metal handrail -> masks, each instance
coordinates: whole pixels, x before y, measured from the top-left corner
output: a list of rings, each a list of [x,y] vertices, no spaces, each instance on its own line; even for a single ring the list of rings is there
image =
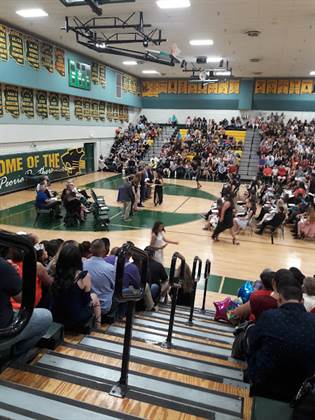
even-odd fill
[[[166,348],[172,348],[172,339],[173,327],[175,316],[176,307],[178,294],[178,290],[181,286],[181,282],[185,275],[185,259],[179,252],[175,252],[172,257],[170,271],[169,282],[171,286],[171,290],[173,291],[172,296],[172,300],[168,332],[167,336],[166,341],[161,344],[161,347]],[[175,273],[176,263],[179,258],[181,261],[179,281],[175,283]]]
[[[195,300],[197,285],[201,277],[202,263],[201,259],[197,256],[194,259],[192,273],[193,285],[190,298],[190,313],[188,323],[188,325],[193,325],[193,315],[195,303]],[[197,266],[198,268],[198,273],[197,270]]]
[[[204,282],[205,280],[204,286],[203,301],[201,310],[204,311],[205,311],[206,296],[207,292],[208,280],[211,270],[211,263],[209,259],[207,259],[205,265],[204,278]]]
[[[22,277],[22,299],[20,309],[16,317],[10,325],[4,328],[0,328],[0,339],[2,343],[4,339],[16,337],[27,325],[32,315],[35,302],[36,278],[36,257],[34,247],[30,240],[26,237],[5,231],[0,231],[0,246],[8,248],[14,248],[21,249],[24,253]]]

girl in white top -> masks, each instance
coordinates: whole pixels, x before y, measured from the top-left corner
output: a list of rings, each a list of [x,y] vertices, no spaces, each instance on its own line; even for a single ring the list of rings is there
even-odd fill
[[[156,221],[152,229],[150,245],[155,251],[154,259],[162,264],[163,264],[164,253],[163,252],[164,248],[169,244],[179,245],[178,244],[178,242],[169,240],[165,238],[164,234],[165,232],[165,228],[163,223],[159,221]]]

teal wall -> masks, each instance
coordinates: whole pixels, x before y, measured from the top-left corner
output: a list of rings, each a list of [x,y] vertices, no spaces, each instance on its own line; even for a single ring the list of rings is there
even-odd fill
[[[106,67],[106,87],[104,88],[99,85],[95,85],[91,82],[91,90],[86,90],[74,88],[68,86],[68,59],[73,59],[77,61],[86,63],[91,65],[93,60],[81,54],[74,53],[74,52],[65,50],[65,58],[66,72],[64,77],[60,75],[56,70],[52,74],[42,67],[37,71],[25,60],[24,66],[17,64],[14,59],[10,58],[6,61],[0,61],[0,83],[6,83],[19,86],[27,87],[60,93],[100,100],[127,105],[133,107],[141,107],[142,102],[141,97],[127,92],[122,92],[121,98],[116,98],[116,77],[117,71],[109,67]]]
[[[267,110],[290,111],[315,111],[315,94],[291,95],[287,95],[257,94],[253,96],[252,109],[257,110]]]

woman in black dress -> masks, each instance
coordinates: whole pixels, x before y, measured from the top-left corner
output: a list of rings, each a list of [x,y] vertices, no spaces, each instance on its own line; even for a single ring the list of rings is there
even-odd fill
[[[222,209],[220,213],[220,218],[216,228],[213,233],[212,238],[214,241],[218,241],[219,234],[228,229],[229,229],[230,233],[232,237],[232,241],[234,245],[240,245],[236,238],[233,228],[234,208],[234,197],[231,193],[224,196],[224,203]]]
[[[163,203],[163,178],[161,174],[159,172],[155,180],[154,197],[154,204],[155,206],[160,205]]]

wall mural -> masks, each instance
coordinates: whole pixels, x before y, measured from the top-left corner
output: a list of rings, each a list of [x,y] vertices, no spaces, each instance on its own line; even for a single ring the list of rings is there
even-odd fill
[[[294,95],[313,94],[313,79],[257,79],[255,82],[255,89],[254,93],[257,94],[289,95],[295,94]]]
[[[142,97],[157,97],[162,94],[171,94],[178,95],[195,94],[199,95],[216,94],[222,94],[226,95],[231,94],[240,94],[240,80],[236,79],[224,80],[204,86],[200,83],[189,83],[189,80],[185,79],[178,79],[180,80],[173,79],[157,80],[142,80]]]
[[[40,177],[47,175],[53,180],[80,175],[85,173],[85,155],[83,147],[76,149],[63,149],[51,151],[45,151],[29,153],[24,153],[13,155],[2,155],[0,158],[0,195],[28,187],[39,181]]]
[[[73,115],[71,115],[70,99],[69,95],[62,94],[9,85],[0,85],[0,118],[7,114],[17,119],[22,115],[30,119],[37,117],[44,119],[51,117],[57,120],[63,119],[70,120],[71,116],[79,120],[93,121],[105,121],[105,119],[123,122],[129,122],[129,110],[128,106],[111,104],[107,102],[92,99],[77,97],[73,97],[74,111]]]

